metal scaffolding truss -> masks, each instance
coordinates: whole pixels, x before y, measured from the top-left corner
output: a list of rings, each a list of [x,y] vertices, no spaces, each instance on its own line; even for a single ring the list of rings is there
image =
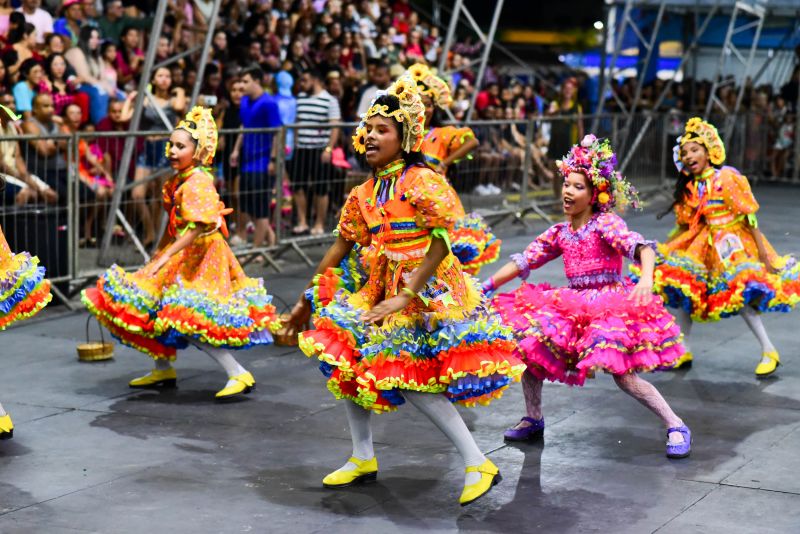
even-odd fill
[[[766,17],[766,5],[768,0],[757,0],[751,4],[740,1],[736,3],[729,23],[724,42],[720,51],[720,57],[705,111],[705,117],[708,118],[715,106],[725,114],[725,120],[722,128],[723,138],[727,139],[731,136],[736,119],[735,115],[739,112],[746,87],[745,81],[751,70],[754,56]],[[718,96],[718,90],[727,86],[735,86],[736,81],[733,77],[723,78],[726,65],[732,59],[738,60],[744,69],[742,78],[733,108],[728,109]],[[746,56],[734,43],[735,35],[754,29],[755,34]]]
[[[497,46],[494,39],[505,0],[496,0],[492,18],[488,33],[484,33],[462,0],[456,0],[451,13],[445,40],[439,60],[438,69],[443,76],[451,73],[445,69],[450,51],[455,40],[457,27],[462,17],[473,30],[483,45],[475,86],[470,106],[467,112],[466,120],[470,121],[474,109],[477,96],[484,78],[488,61],[493,47]]]
[[[627,148],[622,152],[626,155],[620,166],[620,171],[624,171],[642,140],[643,140],[653,121],[653,115],[648,115],[640,128],[635,134],[631,130],[633,115],[641,95],[641,83],[644,77],[640,74],[635,99],[631,106],[631,110],[627,113],[625,125],[621,132],[619,145]],[[665,85],[655,99],[654,108],[658,108],[669,93],[686,61],[693,55],[701,38],[709,26],[712,19],[718,12],[720,2],[715,2],[709,8],[696,31],[691,42],[683,52],[678,65],[673,76]],[[646,67],[652,57],[652,47],[657,41],[657,31],[660,26],[660,22],[663,17],[665,5],[669,2],[664,1],[659,4],[658,18],[650,41],[645,68],[642,68],[642,73],[646,72]],[[622,41],[620,32],[614,53],[616,61]],[[637,2],[631,0],[627,0],[625,8],[629,19],[630,8]],[[604,83],[605,88],[599,96],[599,102],[603,102],[608,83]],[[614,28],[612,18],[614,13],[609,11],[609,26]],[[613,69],[605,77],[608,81],[613,75]],[[596,128],[598,114],[595,118],[593,128]],[[641,35],[640,31],[637,35]]]
[[[202,45],[198,45],[168,58],[157,64],[155,62],[157,47],[159,39],[155,37],[162,34],[168,5],[166,1],[158,1],[149,40],[129,128],[129,132],[138,132],[146,98],[161,117],[168,131],[174,127],[153,100],[153,96],[148,88],[153,73],[159,68],[171,65],[181,59],[199,53],[196,81],[191,93],[189,109],[196,104],[203,80],[215,27],[218,17],[221,0],[214,0],[208,22],[208,30],[204,36]],[[149,260],[149,254],[136,235],[133,227],[126,218],[121,209],[123,195],[134,187],[148,183],[169,173],[169,169],[162,169],[135,183],[128,180],[128,170],[133,157],[136,140],[135,136],[128,136],[125,141],[124,149],[117,168],[117,176],[106,226],[110,230],[117,223],[121,224],[146,262]],[[103,266],[107,265],[107,257],[113,233],[107,230],[103,236],[101,247],[98,257],[98,265]],[[166,220],[162,217],[162,227],[159,233],[163,233]]]
[[[604,52],[608,43],[613,43],[609,61],[604,61],[598,98],[599,106],[592,125],[593,130],[597,128],[605,97],[609,91],[626,33],[631,30],[645,52],[644,59],[638,67],[636,92],[630,105],[626,105],[616,94],[612,93],[624,116],[624,126],[619,130],[618,149],[626,155],[619,168],[624,171],[653,123],[653,117],[648,115],[637,131],[632,128],[634,115],[640,103],[642,85],[652,59],[662,21],[666,12],[694,13],[696,17],[696,28],[691,41],[684,50],[673,76],[664,86],[659,94],[654,96],[654,107],[658,108],[668,94],[687,61],[695,55],[700,40],[708,28],[713,17],[722,13],[731,16],[724,42],[720,49],[720,58],[713,79],[712,96],[706,109],[707,116],[715,105],[726,114],[726,119],[722,129],[723,135],[729,136],[734,126],[734,115],[740,108],[745,89],[744,78],[751,74],[756,49],[762,29],[769,15],[797,17],[797,25],[785,37],[783,42],[794,38],[800,31],[800,6],[796,0],[621,0],[606,0],[608,7]],[[737,95],[735,106],[728,110],[715,94],[719,89],[736,81],[724,78],[725,67],[734,59],[740,63],[744,72]],[[754,82],[758,80],[772,61],[777,58],[784,73],[790,71],[794,64],[794,54],[777,53],[773,51],[766,62],[752,78]],[[652,35],[641,30],[631,16],[634,8],[655,10],[655,18],[650,21]],[[745,31],[754,32],[754,38],[744,52],[734,44],[735,37]]]

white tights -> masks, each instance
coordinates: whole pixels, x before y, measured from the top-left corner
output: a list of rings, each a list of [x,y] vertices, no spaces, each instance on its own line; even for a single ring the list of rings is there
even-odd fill
[[[435,424],[455,446],[462,457],[466,466],[480,466],[486,459],[475,442],[469,430],[453,405],[444,395],[407,391],[403,391],[404,397]],[[374,455],[370,417],[370,412],[356,405],[350,401],[346,401],[346,408],[353,446],[353,456],[362,460],[370,460]],[[480,478],[480,473],[472,472],[466,475],[465,485],[475,484]],[[348,461],[340,470],[351,470],[357,467]]]
[[[229,378],[245,373],[246,369],[241,366],[233,356],[230,350],[222,348],[214,347],[208,344],[199,342],[195,340],[190,340],[190,343],[207,354],[219,364],[226,372]],[[159,358],[155,360],[156,369],[165,370],[172,367],[171,362],[166,359]],[[233,385],[234,381],[229,380],[226,386]]]
[[[745,306],[741,311],[742,317],[761,345],[762,352],[770,352],[776,350],[767,334],[760,315],[756,310],[749,306]],[[689,352],[689,338],[693,323],[690,314],[682,309],[680,309],[675,312],[676,321],[684,335],[684,345]],[[768,362],[770,358],[762,357],[763,362]]]

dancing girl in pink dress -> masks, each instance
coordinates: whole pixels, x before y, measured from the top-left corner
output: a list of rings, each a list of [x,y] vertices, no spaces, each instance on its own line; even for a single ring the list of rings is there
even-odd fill
[[[526,441],[541,438],[544,430],[541,402],[542,383],[544,379],[581,386],[599,370],[610,373],[618,386],[656,414],[667,428],[667,457],[682,458],[690,455],[691,433],[653,385],[639,377],[637,373],[669,365],[682,354],[681,333],[673,318],[665,309],[660,298],[651,296],[656,244],[629,230],[613,209],[637,204],[636,190],[615,170],[616,158],[607,141],[588,135],[558,163],[564,179],[562,190],[563,208],[567,220],[548,229],[483,284],[484,293],[490,293],[517,276],[526,279],[531,271],[562,255],[569,286],[560,288],[524,283],[515,292],[500,294],[494,300],[495,308],[517,334],[518,354],[528,366],[523,378],[527,415],[504,435],[506,441]],[[623,256],[640,263],[642,275],[635,287],[622,278]]]

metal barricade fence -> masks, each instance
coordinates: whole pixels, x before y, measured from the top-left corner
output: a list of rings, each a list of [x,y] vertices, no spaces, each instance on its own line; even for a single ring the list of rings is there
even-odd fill
[[[131,270],[146,263],[169,222],[162,205],[162,186],[173,174],[165,153],[167,133],[114,131],[38,136],[0,137],[5,162],[11,150],[19,154],[24,171],[4,165],[0,170],[8,181],[0,216],[0,224],[13,250],[25,250],[39,256],[58,292],[68,294],[88,283],[112,263]],[[277,128],[220,130],[217,155],[211,169],[222,201],[235,211],[226,218],[232,248],[243,263],[263,262],[280,271],[280,256],[291,251],[310,265],[307,248],[329,243],[340,212],[350,190],[372,174],[362,158],[353,153],[350,141],[355,123],[326,124],[292,125]],[[558,179],[555,163],[576,139],[576,117],[539,117],[523,121],[472,121],[468,125],[479,142],[471,157],[448,166],[446,175],[460,195],[466,210],[483,214],[492,225],[504,220],[525,221],[531,215],[551,222],[558,217]],[[626,119],[618,115],[603,115],[598,122],[597,137],[609,137],[620,160],[630,157],[624,172],[641,191],[668,191],[676,179],[671,150],[688,116],[671,113],[649,115],[645,112],[633,117],[626,145],[631,146],[632,133],[647,125],[643,136],[630,152],[621,155],[616,146],[626,138],[622,129]],[[748,173],[764,171],[769,148],[768,122],[751,114],[738,120],[728,147],[729,163]],[[115,167],[126,138],[135,136],[138,145],[130,167],[122,174]],[[331,128],[339,130],[335,151],[326,151]],[[113,236],[106,251],[101,249],[102,236],[110,232]],[[107,213],[115,213],[114,224],[107,225]],[[110,192],[123,187],[117,201]],[[565,131],[574,137],[564,142]]]

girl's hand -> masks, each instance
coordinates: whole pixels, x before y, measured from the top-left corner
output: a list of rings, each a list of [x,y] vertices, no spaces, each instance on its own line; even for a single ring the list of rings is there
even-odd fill
[[[759,259],[764,265],[768,273],[773,274],[777,274],[780,270],[774,266],[767,257],[763,256]]]
[[[288,320],[284,325],[284,333],[292,337],[296,336],[300,330],[304,329],[310,318],[311,314],[311,305],[303,296],[295,305]]]
[[[362,319],[368,323],[373,324],[377,323],[383,320],[386,316],[404,309],[408,304],[410,300],[409,295],[401,294],[390,298],[380,303],[362,315]]]
[[[633,301],[636,306],[642,306],[650,303],[653,297],[652,293],[653,287],[652,281],[647,281],[641,278],[628,297],[628,299]]]
[[[484,296],[490,298],[494,293],[497,289],[493,278],[489,278],[481,284],[480,288]]]
[[[158,272],[164,265],[166,261],[163,256],[160,256],[155,258],[142,270],[142,274],[146,276],[155,276]]]

